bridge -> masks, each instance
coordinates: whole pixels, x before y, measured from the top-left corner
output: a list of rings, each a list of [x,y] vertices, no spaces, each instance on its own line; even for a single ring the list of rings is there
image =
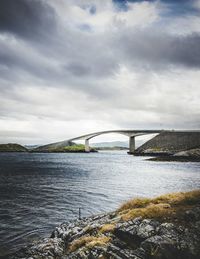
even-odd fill
[[[68,141],[85,140],[85,151],[90,153],[89,140],[100,135],[114,133],[121,134],[129,137],[129,153],[134,153],[135,149],[135,137],[150,134],[154,134],[164,132],[169,132],[171,131],[157,130],[110,130],[106,131],[102,131],[88,134],[73,138],[68,140]]]
[[[87,134],[76,137],[66,140],[59,142],[53,143],[38,147],[37,151],[45,152],[49,152],[51,150],[62,148],[71,144],[69,143],[78,140],[85,140],[85,151],[90,153],[89,140],[100,135],[107,134],[115,133],[124,135],[129,137],[129,153],[131,154],[135,153],[140,154],[146,150],[151,149],[157,148],[161,150],[169,150],[175,152],[192,149],[196,148],[200,148],[200,130],[142,130],[132,130],[113,130],[101,131]],[[158,134],[157,136],[146,142],[141,146],[135,150],[135,137],[149,134]]]

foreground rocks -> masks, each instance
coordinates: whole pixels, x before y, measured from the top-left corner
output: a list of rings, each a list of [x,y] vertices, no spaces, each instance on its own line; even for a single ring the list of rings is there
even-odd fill
[[[10,258],[21,259],[44,259],[90,258],[121,258],[146,259],[150,258],[167,259],[195,259],[200,258],[200,205],[184,212],[183,216],[187,225],[167,222],[163,222],[153,219],[143,219],[140,217],[124,222],[120,220],[118,214],[114,213],[104,214],[93,217],[85,218],[84,219],[62,224],[54,230],[50,238],[46,238],[23,249]],[[107,238],[108,242],[97,242],[103,237]],[[81,242],[91,237],[90,242]],[[72,250],[72,244],[76,244]],[[92,241],[95,236],[96,240]],[[108,230],[106,232],[106,225]]]

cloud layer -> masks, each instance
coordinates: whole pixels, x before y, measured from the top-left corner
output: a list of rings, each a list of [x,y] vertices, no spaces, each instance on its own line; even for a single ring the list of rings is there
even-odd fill
[[[71,0],[67,1],[39,0],[22,0],[18,1],[2,0],[0,6],[0,142],[39,143],[45,143],[65,139],[93,131],[122,128],[183,128],[199,129],[200,123],[199,119],[200,111],[199,99],[200,95],[199,83],[200,79],[200,31],[199,27],[200,1],[164,1],[151,1]]]

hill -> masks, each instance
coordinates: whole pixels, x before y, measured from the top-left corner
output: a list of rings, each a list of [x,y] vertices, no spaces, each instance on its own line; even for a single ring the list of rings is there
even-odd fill
[[[18,144],[14,143],[10,143],[6,144],[0,144],[0,152],[27,152],[28,150],[24,147]]]
[[[135,150],[135,155],[170,155],[174,154],[178,152],[199,148],[200,146],[200,133],[198,132],[163,132],[146,142],[141,146]]]
[[[128,142],[118,141],[111,141],[113,142],[108,142],[92,143],[90,144],[92,148],[93,147],[102,149],[105,148],[128,148],[129,146]]]
[[[31,150],[31,152],[46,153],[84,153],[85,151],[85,146],[82,144],[77,144],[70,141],[62,141],[64,142],[59,142],[50,144],[48,145],[40,146]],[[90,152],[96,152],[96,151],[93,147],[92,149],[91,147]]]

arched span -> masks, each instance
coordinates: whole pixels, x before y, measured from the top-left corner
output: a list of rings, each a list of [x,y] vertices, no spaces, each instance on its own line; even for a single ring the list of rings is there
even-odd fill
[[[89,140],[93,138],[104,134],[115,133],[121,134],[129,137],[129,153],[133,153],[135,150],[135,137],[138,136],[150,134],[160,133],[164,130],[111,130],[107,131],[103,131],[82,135],[78,137],[70,139],[69,141],[81,140],[85,140],[85,151],[90,153]]]
[[[100,135],[112,133],[116,133],[128,136],[128,137],[135,136],[145,135],[149,134],[160,133],[164,130],[109,130],[107,131],[103,131],[91,133],[70,139],[69,141],[82,140],[88,139],[89,140],[95,137]]]

